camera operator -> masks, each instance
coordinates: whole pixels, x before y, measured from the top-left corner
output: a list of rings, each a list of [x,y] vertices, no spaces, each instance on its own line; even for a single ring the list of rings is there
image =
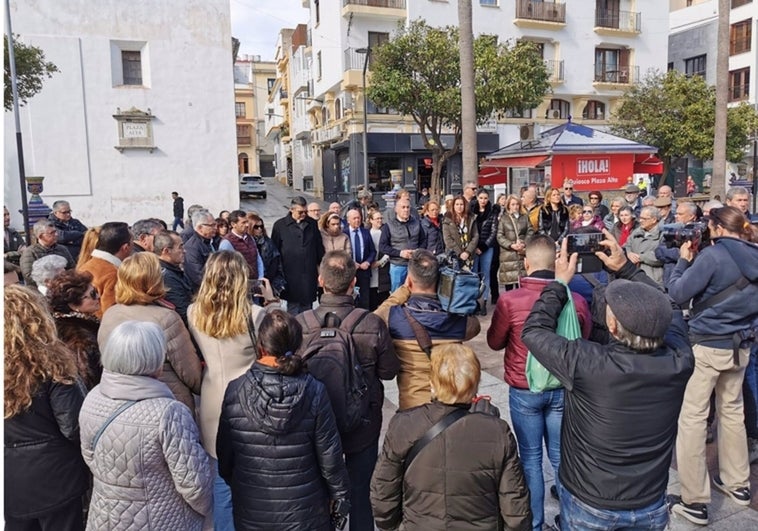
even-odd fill
[[[682,243],[680,250],[680,259],[673,270],[669,284],[669,294],[676,303],[684,305],[693,300],[689,334],[695,356],[695,370],[687,385],[678,424],[676,451],[682,491],[681,497],[671,496],[670,511],[700,525],[708,524],[707,503],[711,502],[705,451],[708,405],[711,394],[715,388],[719,427],[719,476],[713,478],[713,486],[743,507],[750,503],[748,448],[744,422],[742,385],[749,354],[744,342],[758,315],[755,299],[758,294],[758,250],[751,227],[742,213],[734,207],[712,209],[707,217],[712,244],[703,249],[695,262],[690,242]]]
[[[664,236],[655,251],[655,256],[663,265],[663,285],[667,290],[670,277],[676,263],[680,257],[680,252],[679,247],[670,243]],[[675,222],[684,225],[696,221],[697,211],[697,207],[694,202],[688,201],[682,201],[676,206]]]

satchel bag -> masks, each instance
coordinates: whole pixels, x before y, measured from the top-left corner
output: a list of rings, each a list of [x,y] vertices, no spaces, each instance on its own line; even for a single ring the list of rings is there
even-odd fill
[[[481,297],[484,290],[484,283],[478,274],[467,271],[458,270],[448,267],[441,267],[440,272],[437,294],[443,309],[449,313],[463,315],[470,315],[474,314],[477,308],[477,300]]]
[[[526,366],[525,372],[530,391],[535,392],[541,392],[556,389],[562,387],[560,381],[543,366],[529,351],[527,355]],[[581,330],[573,299],[572,294],[568,287],[564,283],[564,286],[567,291],[568,299],[558,318],[556,333],[560,336],[570,340],[574,340],[581,337]]]

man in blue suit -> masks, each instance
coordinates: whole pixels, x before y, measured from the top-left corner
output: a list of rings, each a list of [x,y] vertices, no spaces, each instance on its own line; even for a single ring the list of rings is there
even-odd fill
[[[371,271],[371,266],[376,258],[376,250],[369,230],[363,227],[362,222],[362,216],[360,211],[356,209],[352,209],[347,212],[346,218],[348,226],[345,231],[350,241],[352,249],[352,256],[356,264],[357,269],[356,274],[356,285],[359,289],[359,296],[356,300],[355,306],[360,308],[369,309],[369,298]]]

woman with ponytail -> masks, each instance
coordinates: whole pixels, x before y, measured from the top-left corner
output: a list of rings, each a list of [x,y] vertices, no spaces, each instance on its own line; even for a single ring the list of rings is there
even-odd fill
[[[347,514],[349,510],[348,480],[339,433],[325,387],[306,371],[302,360],[296,353],[302,341],[302,327],[292,316],[280,310],[275,310],[265,316],[260,326],[257,341],[257,359],[246,373],[229,384],[224,398],[216,443],[219,473],[231,488],[235,530],[291,528],[295,529],[332,530],[331,513]]]

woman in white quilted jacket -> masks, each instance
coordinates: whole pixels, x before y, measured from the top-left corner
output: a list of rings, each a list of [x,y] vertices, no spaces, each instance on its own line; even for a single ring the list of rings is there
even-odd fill
[[[94,483],[87,525],[87,530],[136,529],[152,529],[201,530],[205,516],[210,514],[212,506],[213,479],[207,454],[201,444],[198,428],[187,406],[176,400],[168,386],[159,380],[166,354],[166,342],[163,331],[157,324],[148,322],[124,321],[113,330],[102,350],[103,375],[100,383],[86,397],[79,416],[82,454],[94,477]]]

